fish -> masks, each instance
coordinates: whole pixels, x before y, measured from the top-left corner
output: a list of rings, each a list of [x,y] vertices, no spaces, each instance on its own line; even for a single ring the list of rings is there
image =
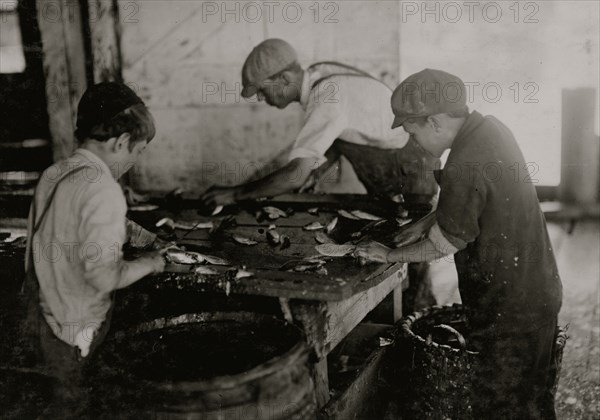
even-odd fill
[[[322,255],[333,257],[342,257],[352,253],[356,249],[356,245],[346,244],[322,244],[316,246],[315,249]]]
[[[276,207],[271,206],[267,206],[262,209],[265,213],[267,213],[268,217],[273,220],[278,218],[281,217],[287,217],[288,215],[287,213],[280,209]]]
[[[207,263],[213,265],[230,266],[231,264],[229,261],[219,257],[203,254],[198,254],[202,256]]]
[[[345,210],[338,210],[338,214],[348,219],[355,220],[359,220],[361,219]]]
[[[223,210],[224,206],[220,205],[218,205],[213,211],[211,214],[213,216],[217,215]]]
[[[360,210],[354,210],[350,213],[359,219],[366,220],[377,221],[382,219],[382,218]]]
[[[308,224],[303,227],[304,230],[311,231],[320,230],[326,228],[319,222],[313,222]]]
[[[180,250],[175,248],[167,249],[166,255],[169,260],[174,263],[179,264],[201,264],[205,262],[204,258],[201,254],[194,252]]]
[[[164,225],[174,228],[174,221],[170,218],[161,218],[155,225],[156,227],[160,227]]]
[[[362,232],[358,231],[357,232],[353,232],[351,235],[352,238],[360,238],[362,236]]]
[[[240,244],[249,246],[258,244],[258,242],[250,239],[248,238],[242,237],[237,235],[233,235],[232,237],[234,241]]]
[[[313,215],[317,215],[319,210],[317,207],[312,207],[314,208],[309,208],[307,211],[308,213]]]
[[[397,224],[398,222],[398,227],[401,227],[407,224],[412,222],[412,219],[410,219],[396,218]]]
[[[315,240],[320,244],[333,243],[333,240],[327,236],[324,232],[317,232],[315,235]]]
[[[266,233],[267,238],[270,244],[272,245],[276,245],[280,243],[280,236],[278,232],[274,230],[268,230]]]
[[[213,269],[209,267],[200,265],[202,266],[199,266],[194,269],[194,273],[204,275],[218,275],[219,273]]]
[[[397,194],[393,196],[392,195],[391,200],[394,202],[399,203],[403,203],[405,201],[403,195],[401,194]]]
[[[235,279],[239,279],[253,277],[254,275],[255,274],[251,272],[244,269],[238,269],[235,275]]]
[[[131,211],[143,212],[146,211],[152,211],[158,209],[159,207],[158,205],[148,204],[142,204],[138,205],[130,206],[129,209]]]
[[[268,230],[272,230],[276,229],[277,226],[275,224],[271,224],[268,226]]]
[[[329,234],[333,231],[337,224],[339,218],[335,217],[327,224],[326,229],[327,234]]]
[[[291,242],[289,236],[285,235],[286,234],[281,234],[280,237],[280,241],[281,245],[280,249],[282,250],[290,247],[291,246]]]
[[[164,225],[171,227],[173,229],[177,228],[178,229],[186,230],[205,229],[213,229],[214,225],[212,221],[206,222],[176,222],[171,219],[167,217],[160,220],[155,224],[156,227],[160,227]]]
[[[289,261],[283,264],[278,270],[285,271],[291,271],[298,272],[313,271],[317,270],[322,267],[326,262],[322,260],[314,260],[309,260],[311,261],[303,260],[295,260]]]

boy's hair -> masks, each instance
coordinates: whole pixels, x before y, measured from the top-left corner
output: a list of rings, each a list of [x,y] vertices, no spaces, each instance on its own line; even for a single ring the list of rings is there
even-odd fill
[[[464,118],[469,116],[469,111],[467,106],[465,108],[458,110],[445,113],[447,115],[452,118]],[[424,126],[428,120],[429,116],[425,116],[421,117],[409,118],[405,122],[416,124],[420,126]]]
[[[93,139],[99,141],[106,141],[113,137],[117,137],[125,133],[130,133],[129,147],[131,151],[135,143],[142,141],[150,142],[155,134],[155,127],[154,120],[144,103],[133,90],[123,83],[113,82],[104,82],[92,86],[88,88],[79,102],[77,120],[77,127],[75,134],[80,143],[88,139]]]
[[[123,110],[107,121],[105,121],[90,128],[88,133],[76,129],[76,136],[81,143],[88,138],[103,142],[126,133],[130,133],[129,150],[131,151],[136,143],[143,141],[150,142],[154,137],[156,133],[154,118],[144,104],[137,104]]]

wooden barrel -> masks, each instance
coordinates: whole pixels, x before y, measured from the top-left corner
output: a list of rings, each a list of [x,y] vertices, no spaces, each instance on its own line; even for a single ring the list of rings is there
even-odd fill
[[[308,351],[301,332],[298,328],[272,316],[243,312],[216,312],[187,314],[170,318],[163,318],[144,323],[130,330],[119,332],[99,352],[94,368],[94,396],[99,400],[94,404],[105,415],[112,411],[117,418],[222,419],[313,419],[317,416],[314,389],[307,365]]]

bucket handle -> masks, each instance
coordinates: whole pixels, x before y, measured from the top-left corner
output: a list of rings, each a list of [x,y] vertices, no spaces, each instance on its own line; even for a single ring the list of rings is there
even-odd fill
[[[462,350],[466,350],[466,341],[462,334],[459,332],[454,328],[448,325],[444,324],[440,324],[433,327],[434,328],[444,329],[454,335],[458,341],[459,345],[460,346]]]

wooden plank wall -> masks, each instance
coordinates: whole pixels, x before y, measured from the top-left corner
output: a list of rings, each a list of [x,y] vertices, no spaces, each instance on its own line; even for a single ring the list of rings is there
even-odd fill
[[[274,160],[280,163],[302,124],[303,113],[297,104],[282,110],[244,100],[240,95],[240,71],[246,56],[256,44],[269,37],[283,37],[296,47],[302,65],[308,65],[316,61],[336,60],[359,66],[385,79],[391,87],[397,82],[398,66],[398,8],[396,2],[320,2],[317,17],[314,2],[276,2],[270,19],[265,7],[257,20],[256,2],[155,1],[139,2],[139,11],[128,10],[130,22],[124,22],[124,9],[131,1],[119,1],[124,80],[136,86],[156,117],[158,134],[132,175],[133,184],[137,189],[167,191],[179,186],[198,193],[212,183],[232,184],[241,182]]]

